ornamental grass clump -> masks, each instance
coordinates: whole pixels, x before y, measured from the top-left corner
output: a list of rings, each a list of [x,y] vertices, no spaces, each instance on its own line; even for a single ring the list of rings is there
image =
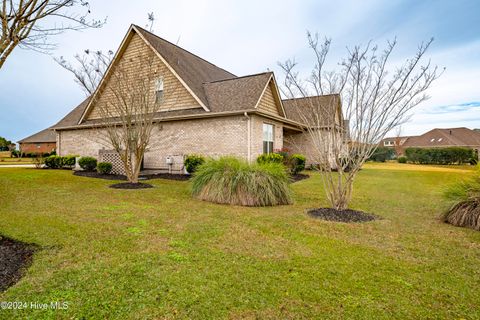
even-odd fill
[[[479,166],[474,176],[466,181],[460,182],[448,188],[445,193],[446,197],[454,202],[451,208],[444,214],[444,221],[456,226],[471,228],[480,232],[480,166]]]
[[[231,157],[223,157],[217,160],[209,160],[199,167],[192,180],[192,192],[193,196],[199,199],[216,203],[249,206],[265,206],[284,205],[292,203],[292,194],[289,185],[289,179],[284,167],[282,164],[274,163],[256,164],[249,164],[245,161]]]

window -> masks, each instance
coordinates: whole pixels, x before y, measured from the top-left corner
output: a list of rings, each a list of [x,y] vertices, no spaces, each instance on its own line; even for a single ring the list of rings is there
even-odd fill
[[[438,142],[440,142],[444,139],[442,138],[440,138],[439,137]]]
[[[274,138],[273,125],[264,123],[263,126],[263,153],[272,153],[273,151],[273,144]]]
[[[435,138],[433,138],[429,141],[432,142],[436,141],[435,140]]]
[[[384,146],[393,146],[394,144],[394,142],[392,141],[384,141]]]
[[[157,103],[161,103],[163,99],[164,85],[163,77],[159,77],[156,82],[155,91],[155,102]]]

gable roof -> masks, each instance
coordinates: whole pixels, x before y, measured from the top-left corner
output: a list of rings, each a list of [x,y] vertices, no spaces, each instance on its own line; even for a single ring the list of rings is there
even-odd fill
[[[50,127],[25,138],[17,142],[20,143],[55,143],[56,141],[56,135],[53,129]]]
[[[90,100],[90,96],[81,103],[71,111],[51,128],[55,129],[65,127],[76,126],[80,120]]]
[[[139,35],[146,44],[155,51],[160,58],[194,97],[205,108],[198,108],[162,111],[158,113],[158,118],[201,117],[216,116],[217,113],[242,113],[246,111],[264,114],[264,110],[257,110],[257,106],[269,84],[273,83],[273,88],[274,99],[279,101],[279,118],[298,125],[302,122],[296,107],[301,106],[306,106],[313,102],[331,105],[335,108],[341,108],[339,95],[320,96],[297,99],[282,100],[273,72],[267,72],[239,77],[199,57],[194,54],[151,33],[136,25],[132,24],[106,73],[107,75],[112,66],[128,45],[134,34]],[[98,120],[86,120],[85,117],[92,105],[91,100],[99,91],[98,89],[91,97],[86,99],[53,127],[58,130],[76,127],[82,127],[101,124]],[[99,86],[100,88],[106,77],[106,75]]]
[[[420,136],[410,137],[407,141],[403,146],[406,147],[436,147],[459,146],[480,146],[480,133],[475,131],[464,127],[458,128],[449,128],[443,129],[437,128],[429,131]]]
[[[304,122],[298,108],[308,108],[314,105],[322,105],[328,108],[327,110],[331,108],[332,114],[336,114],[335,111],[340,111],[340,115],[343,117],[340,110],[341,106],[340,95],[338,94],[330,94],[328,95],[314,96],[299,98],[288,99],[282,100],[283,105],[287,118],[295,121],[300,123]],[[329,122],[325,122],[326,125]]]
[[[208,98],[210,110],[216,112],[247,110],[254,109],[263,92],[265,87],[272,76],[272,71],[263,73],[230,79],[205,83],[204,86],[206,94]]]
[[[227,71],[172,43],[159,37],[152,33],[136,25],[133,25],[135,30],[139,32],[144,38],[166,61],[193,92],[205,105],[208,105],[208,100],[203,85],[205,83],[228,79],[237,78],[234,74]]]

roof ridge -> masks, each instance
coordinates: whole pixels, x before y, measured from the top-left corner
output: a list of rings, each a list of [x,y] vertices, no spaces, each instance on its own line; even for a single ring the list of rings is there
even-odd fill
[[[223,82],[232,80],[236,80],[245,78],[257,76],[267,74],[273,74],[273,72],[271,71],[266,71],[268,72],[264,72],[253,74],[241,76],[237,76],[233,78],[224,79],[220,80],[210,81],[212,82],[206,82],[203,84],[208,84],[212,83]]]
[[[188,50],[161,37],[139,26],[135,24],[131,24],[134,26],[142,31],[143,31],[163,41],[164,41],[173,46],[184,51],[189,54],[213,66],[226,72],[230,74],[234,77],[238,77],[236,75],[225,69],[220,67],[205,59],[196,54],[193,53]]]
[[[318,97],[335,96],[340,96],[340,94],[338,93],[333,93],[329,94],[321,95],[317,95],[302,97],[296,98],[282,99],[282,101],[294,100],[305,99]]]

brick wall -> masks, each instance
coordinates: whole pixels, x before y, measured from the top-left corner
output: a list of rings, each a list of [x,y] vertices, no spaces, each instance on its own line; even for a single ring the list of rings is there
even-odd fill
[[[49,142],[45,143],[20,143],[20,151],[23,153],[49,153],[56,150],[56,143],[54,142]]]
[[[173,155],[185,155],[194,153],[214,157],[225,155],[231,155],[247,159],[247,119],[243,116],[225,117],[165,122],[159,124],[153,129],[149,147],[145,155],[144,168],[161,168],[166,167],[165,157]],[[58,151],[59,155],[76,154],[83,156],[92,156],[98,158],[100,149],[108,150],[113,149],[105,139],[105,132],[98,129],[84,129],[76,130],[60,131],[58,135],[59,146]]]

